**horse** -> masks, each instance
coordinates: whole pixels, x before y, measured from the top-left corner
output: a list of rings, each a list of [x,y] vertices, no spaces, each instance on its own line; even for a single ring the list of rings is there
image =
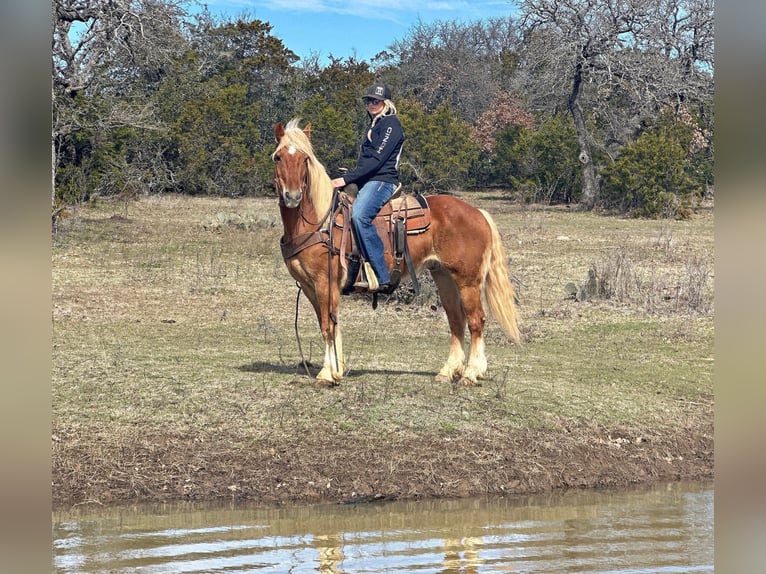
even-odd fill
[[[482,303],[483,296],[492,315],[509,338],[518,346],[521,342],[516,294],[508,275],[502,241],[495,222],[487,211],[472,206],[455,196],[438,194],[427,196],[431,220],[428,230],[408,237],[407,244],[416,275],[427,268],[433,278],[448,320],[450,335],[449,355],[433,380],[471,386],[486,376],[487,366],[483,333],[487,318]],[[294,118],[284,126],[280,121],[273,130],[278,145],[271,156],[274,164],[274,184],[284,231],[281,242],[283,258],[290,274],[297,282],[313,306],[325,345],[323,366],[315,378],[317,386],[333,386],[340,383],[346,371],[341,330],[338,320],[342,286],[347,282],[347,266],[344,260],[351,248],[342,241],[341,232],[333,223],[339,191],[334,188],[325,168],[315,155],[310,139],[311,124],[300,129],[300,118]],[[467,363],[463,346],[466,324],[470,334],[470,348]],[[391,269],[392,255],[386,252],[386,261]],[[405,269],[402,277],[412,275]]]

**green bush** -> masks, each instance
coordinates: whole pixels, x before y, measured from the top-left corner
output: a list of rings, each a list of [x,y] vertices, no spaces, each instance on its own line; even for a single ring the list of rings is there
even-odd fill
[[[665,217],[686,218],[690,214],[694,198],[701,195],[705,185],[706,172],[697,168],[691,158],[701,150],[695,150],[694,143],[697,131],[693,123],[679,119],[673,114],[666,112],[659,117],[657,124],[644,131],[637,139],[625,145],[615,162],[601,171],[603,185],[601,200],[602,206],[640,217],[660,218]]]
[[[581,169],[577,158],[579,151],[573,123],[568,115],[555,115],[542,120],[537,130],[511,125],[499,131],[496,135],[496,141],[490,160],[489,178],[497,185],[510,188],[518,192],[523,201],[553,203],[563,203],[577,200],[581,192]]]
[[[432,112],[426,112],[420,104],[403,99],[397,106],[406,137],[402,154],[401,167],[402,182],[408,189],[427,192],[440,192],[458,189],[471,185],[470,169],[479,157],[479,144],[471,138],[471,126],[466,122],[447,104],[441,105]]]
[[[306,100],[303,106],[301,115],[304,120],[303,124],[311,123],[311,141],[316,156],[323,163],[331,177],[337,177],[340,173],[337,168],[344,167],[351,169],[355,166],[361,139],[361,132],[356,132],[353,118],[336,106],[328,103],[320,93]],[[355,115],[361,115],[364,111],[359,104],[358,109],[354,109]]]
[[[239,84],[218,87],[213,84],[208,88],[208,92],[188,102],[183,108],[174,126],[173,132],[176,138],[179,157],[177,181],[181,191],[193,194],[204,194],[236,197],[253,194],[256,181],[253,160],[260,150],[260,139],[255,121],[260,115],[260,105],[248,102],[246,86]]]

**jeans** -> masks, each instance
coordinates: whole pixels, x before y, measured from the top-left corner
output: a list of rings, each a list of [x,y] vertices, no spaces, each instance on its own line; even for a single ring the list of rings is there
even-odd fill
[[[394,184],[380,181],[370,181],[360,188],[352,207],[351,220],[359,245],[359,250],[361,254],[371,265],[381,285],[390,282],[390,275],[383,255],[384,251],[384,245],[377,232],[373,220],[382,207],[390,198],[394,190]]]

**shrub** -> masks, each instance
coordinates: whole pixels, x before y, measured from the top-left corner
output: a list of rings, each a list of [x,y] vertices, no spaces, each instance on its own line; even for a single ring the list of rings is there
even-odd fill
[[[469,176],[471,167],[479,156],[479,144],[473,139],[471,126],[466,122],[447,104],[442,105],[432,112],[427,112],[417,103],[403,100],[397,106],[406,137],[402,154],[401,172],[403,184],[411,189],[421,191],[448,191],[470,185]]]
[[[301,117],[305,119],[305,123],[311,123],[311,140],[316,155],[325,166],[331,177],[337,177],[340,173],[337,168],[344,167],[352,169],[355,165],[361,138],[354,125],[353,120],[359,113],[350,114],[329,103],[319,94],[305,101],[301,111]]]
[[[489,164],[488,176],[495,184],[509,187],[519,192],[524,200],[536,202],[557,203],[576,201],[581,189],[580,165],[577,158],[579,152],[572,119],[564,115],[557,115],[545,119],[536,131],[519,125],[510,125],[496,133],[494,149]]]
[[[219,87],[211,84],[206,92],[184,105],[173,128],[179,154],[177,169],[178,188],[185,193],[215,195],[236,197],[251,194],[255,191],[253,183],[260,179],[255,177],[253,158],[261,151],[256,121],[260,114],[260,105],[247,102],[246,86],[238,84]]]
[[[685,218],[689,216],[695,195],[701,195],[704,187],[703,182],[693,176],[693,163],[690,158],[694,155],[695,128],[690,124],[665,111],[660,117],[656,125],[646,130],[635,140],[625,145],[616,161],[601,171],[603,186],[601,197],[603,207],[612,208],[641,217],[668,217]]]

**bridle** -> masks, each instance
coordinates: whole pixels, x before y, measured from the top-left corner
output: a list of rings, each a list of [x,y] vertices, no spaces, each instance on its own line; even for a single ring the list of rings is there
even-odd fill
[[[334,189],[333,197],[328,210],[320,220],[315,222],[307,218],[303,210],[303,200],[307,193],[309,176],[307,169],[300,186],[301,196],[297,208],[301,218],[306,224],[320,228],[323,226],[333,211],[336,201],[338,190]],[[275,160],[274,173],[274,184],[278,194],[280,207],[291,209],[285,204],[284,197],[284,187],[281,183],[277,173],[277,160]],[[309,161],[308,156],[305,161]]]

